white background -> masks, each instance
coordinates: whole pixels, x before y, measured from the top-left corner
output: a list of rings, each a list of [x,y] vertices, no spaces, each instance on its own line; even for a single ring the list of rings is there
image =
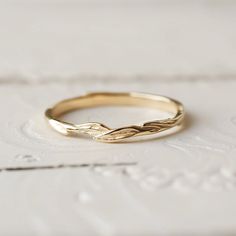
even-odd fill
[[[0,2],[0,209],[0,235],[154,235],[236,235],[236,229],[236,113],[235,109],[236,71],[236,1],[130,1],[107,1],[103,0],[79,1],[50,1],[10,0]],[[185,105],[187,113],[185,129],[173,135],[152,138],[139,142],[116,144],[97,143],[87,138],[68,138],[55,133],[46,124],[43,115],[45,109],[62,99],[83,94],[89,91],[139,91],[165,95],[178,99]],[[154,113],[137,109],[132,110],[107,108],[74,113],[69,118],[79,122],[86,120],[102,121],[115,126],[123,122],[141,121],[153,117]]]

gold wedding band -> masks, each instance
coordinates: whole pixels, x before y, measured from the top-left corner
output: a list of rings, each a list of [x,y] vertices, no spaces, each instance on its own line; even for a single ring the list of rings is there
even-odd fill
[[[167,130],[182,123],[184,115],[184,109],[181,103],[173,99],[167,97],[156,95],[132,92],[130,93],[117,93],[102,92],[98,93],[89,93],[83,96],[78,97],[61,101],[52,108],[46,110],[45,115],[49,123],[55,130],[64,135],[73,136],[81,134],[87,134],[97,141],[108,142],[117,142],[130,137],[153,134]],[[74,110],[79,109],[97,106],[101,106],[102,105],[127,105],[149,107],[158,109],[170,113],[172,117],[165,119],[146,122],[141,125],[134,125],[113,129],[110,128],[100,123],[94,122],[79,124],[73,124],[60,120],[60,117],[64,114]]]

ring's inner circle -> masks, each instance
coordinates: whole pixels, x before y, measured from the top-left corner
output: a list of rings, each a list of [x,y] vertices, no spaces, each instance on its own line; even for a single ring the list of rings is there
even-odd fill
[[[84,109],[77,109],[60,116],[60,121],[68,122],[74,124],[80,124],[94,122],[105,124],[109,127],[116,127],[129,126],[134,124],[139,125],[146,122],[153,120],[164,120],[173,116],[168,112],[162,111],[158,109],[144,107],[134,106],[126,106],[122,105],[116,106],[111,105],[107,105],[103,106],[92,107]]]

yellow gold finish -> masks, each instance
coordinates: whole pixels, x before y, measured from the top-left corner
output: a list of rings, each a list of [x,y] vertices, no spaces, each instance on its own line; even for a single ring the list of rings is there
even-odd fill
[[[183,121],[184,113],[184,109],[181,103],[173,99],[167,97],[156,95],[132,92],[133,93],[115,93],[101,92],[99,93],[91,93],[78,97],[61,101],[52,108],[46,110],[45,115],[50,125],[57,131],[65,135],[74,136],[80,134],[87,134],[97,141],[108,142],[117,142],[130,137],[158,133],[179,125]],[[126,105],[150,107],[168,112],[172,114],[170,118],[162,120],[157,120],[146,122],[141,125],[135,125],[113,129],[110,128],[100,123],[95,122],[80,124],[73,124],[60,120],[60,116],[71,111],[78,109],[92,107],[102,105]]]

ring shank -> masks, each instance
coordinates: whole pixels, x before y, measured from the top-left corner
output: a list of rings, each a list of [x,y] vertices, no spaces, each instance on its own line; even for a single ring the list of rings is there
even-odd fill
[[[50,125],[59,132],[65,135],[71,135],[83,133],[91,136],[95,139],[100,141],[109,142],[118,141],[122,139],[134,136],[157,133],[171,128],[177,125],[182,121],[184,114],[184,109],[181,103],[173,99],[164,96],[140,93],[113,93],[102,92],[98,93],[91,93],[75,98],[64,100],[56,104],[53,108],[49,109],[44,113]],[[163,120],[157,120],[144,123],[140,126],[136,125],[114,129],[111,129],[102,124],[98,123],[73,124],[60,120],[60,116],[73,110],[87,108],[97,106],[103,106],[106,105],[121,105],[140,106],[153,108],[165,111],[171,113],[170,118]]]

